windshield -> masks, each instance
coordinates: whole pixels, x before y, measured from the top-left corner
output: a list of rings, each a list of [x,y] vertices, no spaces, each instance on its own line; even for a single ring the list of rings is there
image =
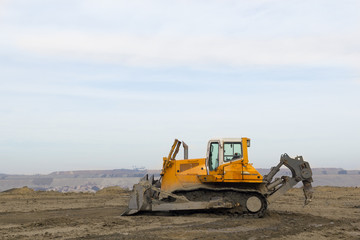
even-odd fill
[[[238,143],[224,143],[224,162],[228,162],[234,160],[236,160],[242,158],[242,148],[241,143],[237,142]]]

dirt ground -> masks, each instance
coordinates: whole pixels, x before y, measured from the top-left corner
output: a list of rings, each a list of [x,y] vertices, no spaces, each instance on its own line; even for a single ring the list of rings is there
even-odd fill
[[[267,215],[262,218],[243,217],[209,213],[190,213],[182,215],[155,215],[120,216],[126,207],[129,193],[117,187],[103,189],[96,193],[76,193],[36,192],[27,188],[14,189],[7,192],[0,193],[0,239],[224,239],[252,239],[318,239],[360,239],[360,188],[320,187],[316,187],[313,202],[309,205],[303,208],[303,197],[301,189],[293,189],[270,206]]]

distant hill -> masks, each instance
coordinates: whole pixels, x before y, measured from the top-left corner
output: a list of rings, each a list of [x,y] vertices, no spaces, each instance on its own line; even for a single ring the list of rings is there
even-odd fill
[[[148,171],[144,169],[115,169],[113,170],[90,170],[68,171],[63,171],[53,172],[48,175],[56,178],[69,177],[81,177],[96,178],[100,177],[101,178],[125,177],[141,177],[145,175]]]

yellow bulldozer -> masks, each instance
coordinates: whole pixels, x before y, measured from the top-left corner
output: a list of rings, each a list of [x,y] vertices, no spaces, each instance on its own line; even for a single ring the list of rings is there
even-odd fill
[[[212,139],[208,142],[206,158],[194,159],[188,159],[188,145],[176,138],[168,156],[163,158],[163,166],[160,179],[156,180],[151,176],[145,175],[138,184],[134,185],[130,198],[128,208],[122,215],[130,215],[145,211],[162,212],[198,210],[224,211],[237,214],[261,217],[263,216],[269,204],[295,186],[298,182],[302,181],[306,205],[312,200],[312,173],[309,163],[303,160],[302,156],[291,158],[286,154],[282,154],[278,165],[272,168],[268,174],[263,176],[248,161],[248,147],[250,147],[250,138],[243,138],[230,138]],[[292,176],[284,176],[273,179],[283,165],[290,169]],[[184,160],[175,159],[182,144],[184,151]]]

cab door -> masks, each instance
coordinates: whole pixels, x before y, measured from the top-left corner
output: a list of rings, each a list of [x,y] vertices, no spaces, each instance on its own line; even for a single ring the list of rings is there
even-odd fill
[[[220,144],[218,141],[213,141],[209,143],[208,153],[207,164],[207,172],[209,176],[209,172],[214,171],[216,171],[219,165],[220,151],[219,152]]]

